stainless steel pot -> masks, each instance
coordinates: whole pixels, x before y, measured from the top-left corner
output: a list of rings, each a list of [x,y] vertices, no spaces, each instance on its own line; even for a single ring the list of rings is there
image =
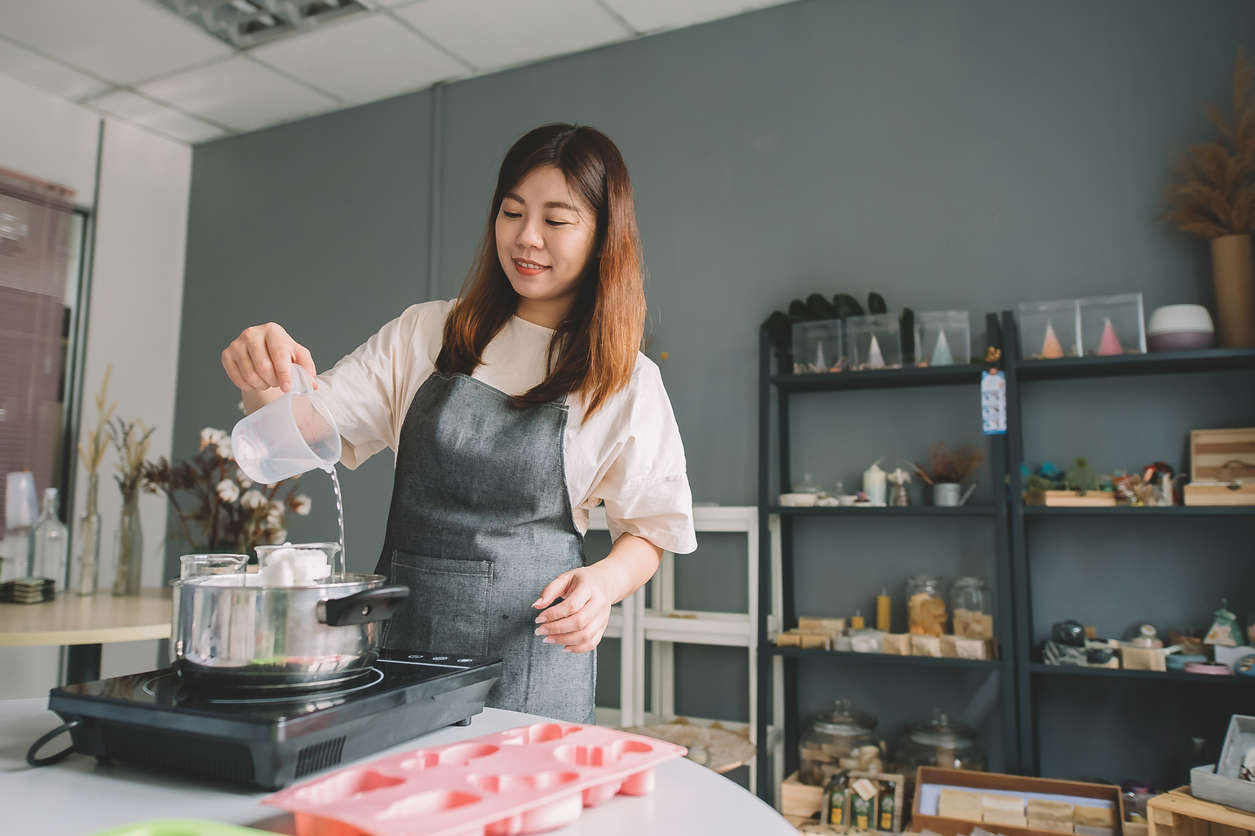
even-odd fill
[[[192,687],[214,689],[297,689],[325,687],[352,678],[369,668],[378,656],[380,623],[390,617],[397,605],[411,593],[407,586],[384,586],[385,576],[372,574],[348,574],[334,581],[306,586],[265,586],[257,573],[195,576],[173,583],[177,603],[171,631],[176,670]]]

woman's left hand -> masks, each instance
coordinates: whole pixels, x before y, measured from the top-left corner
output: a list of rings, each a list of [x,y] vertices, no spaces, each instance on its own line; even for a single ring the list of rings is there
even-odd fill
[[[536,635],[545,637],[544,642],[562,645],[565,651],[579,653],[589,652],[597,647],[608,624],[613,599],[602,573],[594,565],[568,571],[558,576],[546,586],[532,607],[544,609],[561,596],[562,601],[541,613],[536,619]]]

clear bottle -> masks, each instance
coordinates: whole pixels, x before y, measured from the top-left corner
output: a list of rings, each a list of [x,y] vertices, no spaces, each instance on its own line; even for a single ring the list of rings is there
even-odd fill
[[[52,578],[58,587],[64,588],[67,565],[68,543],[68,528],[58,517],[58,492],[56,488],[47,488],[44,493],[42,511],[34,531],[34,554],[32,570],[33,577]]]

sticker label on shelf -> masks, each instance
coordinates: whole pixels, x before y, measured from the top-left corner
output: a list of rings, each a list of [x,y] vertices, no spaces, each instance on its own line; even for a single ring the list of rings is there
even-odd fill
[[[992,371],[986,370],[982,372],[980,388],[982,432],[987,435],[1005,434],[1007,430],[1006,383],[1005,374],[1001,371]]]

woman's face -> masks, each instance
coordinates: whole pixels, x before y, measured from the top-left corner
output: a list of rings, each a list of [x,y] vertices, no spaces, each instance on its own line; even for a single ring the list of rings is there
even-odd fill
[[[496,246],[500,263],[513,288],[523,299],[533,303],[543,303],[545,307],[568,306],[574,301],[579,281],[592,253],[596,232],[594,211],[568,187],[565,176],[556,167],[545,165],[533,169],[504,197],[495,221]]]

